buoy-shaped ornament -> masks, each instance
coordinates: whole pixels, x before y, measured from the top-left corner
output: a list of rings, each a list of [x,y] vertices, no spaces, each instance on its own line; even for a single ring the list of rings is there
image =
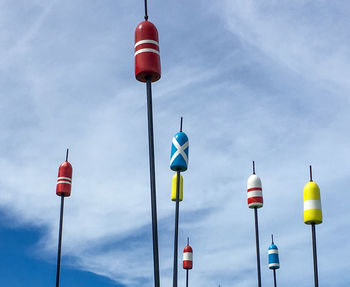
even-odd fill
[[[73,173],[72,165],[66,159],[59,167],[57,182],[56,190],[56,194],[59,196],[69,197],[71,193],[72,177],[72,171]]]
[[[138,81],[146,82],[148,78],[152,82],[158,81],[161,76],[161,69],[160,58],[159,45],[158,32],[154,24],[149,21],[142,21],[137,27],[135,31],[135,76]]]
[[[172,186],[171,199],[172,201],[176,201],[177,183],[177,173],[175,173],[172,179]],[[180,182],[179,197],[179,201],[182,201],[183,199],[183,178],[181,174],[180,175]]]
[[[170,169],[174,171],[186,171],[188,167],[189,142],[187,136],[184,132],[180,131],[180,132],[176,133],[172,141],[171,152]]]
[[[280,268],[279,257],[278,250],[277,246],[273,243],[272,243],[269,248],[268,251],[268,263],[269,269],[278,269]]]
[[[311,179],[305,186],[303,191],[304,209],[304,223],[307,224],[318,224],[322,223],[323,218],[322,217],[321,199],[319,186],[314,182]]]
[[[189,245],[188,245],[184,248],[183,255],[183,269],[192,269],[193,267],[193,251],[191,246]]]
[[[263,205],[262,186],[262,184],[260,178],[254,173],[248,178],[247,185],[248,207],[251,208],[261,208]]]

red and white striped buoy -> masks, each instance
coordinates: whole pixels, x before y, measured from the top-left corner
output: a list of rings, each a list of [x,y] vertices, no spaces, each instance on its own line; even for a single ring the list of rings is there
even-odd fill
[[[263,205],[262,186],[261,180],[260,179],[256,174],[252,174],[248,179],[247,186],[248,206],[250,208],[261,208]]]
[[[191,246],[189,245],[188,245],[184,248],[183,255],[183,269],[192,269],[193,267],[193,251]]]
[[[135,33],[135,76],[137,80],[142,82],[146,82],[148,78],[153,82],[158,81],[161,76],[161,69],[160,58],[159,45],[158,32],[154,24],[148,21],[142,21],[137,27]]]
[[[71,193],[72,175],[73,169],[72,171],[72,166],[67,160],[61,164],[59,168],[57,181],[56,194],[59,196],[69,197]]]

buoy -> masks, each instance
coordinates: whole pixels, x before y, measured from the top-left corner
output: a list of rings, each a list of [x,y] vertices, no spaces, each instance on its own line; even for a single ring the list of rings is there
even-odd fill
[[[177,173],[175,173],[172,179],[172,188],[171,199],[172,201],[176,201],[177,183]],[[180,184],[179,197],[179,201],[182,201],[183,199],[183,178],[181,174],[180,175]]]
[[[307,224],[318,224],[322,223],[323,218],[322,217],[321,199],[319,186],[314,182],[313,181],[309,181],[304,187],[303,193],[304,207],[304,223]]]
[[[263,207],[262,185],[260,178],[255,174],[252,174],[248,179],[247,184],[248,208],[259,208]]]
[[[276,245],[272,243],[269,248],[268,251],[268,262],[269,269],[279,269],[280,267],[279,258],[278,249]]]
[[[317,184],[313,182],[312,175],[312,165],[309,166],[310,172],[310,178],[309,182],[305,186],[303,191],[304,209],[304,223],[310,225],[311,225],[312,237],[313,252],[314,274],[314,279],[315,287],[318,287],[318,275],[317,258],[316,235],[316,230],[315,225],[322,223],[323,219],[322,213],[321,204],[320,190]]]
[[[158,81],[161,76],[161,69],[159,47],[159,41],[158,32],[154,24],[149,21],[148,20],[147,0],[144,0],[144,4],[145,12],[144,21],[138,24],[135,33],[134,55],[135,61],[135,76],[138,81],[146,83],[147,105],[148,129],[149,164],[150,176],[151,202],[152,233],[153,249],[153,260],[154,282],[155,287],[160,287],[159,264],[158,236],[157,217],[156,194],[155,162],[154,149],[153,115],[152,102],[152,82]]]
[[[186,271],[186,287],[188,287],[189,281],[188,276],[189,278],[189,270],[193,268],[193,252],[192,248],[189,244],[189,238],[187,238],[187,244],[183,251],[183,269],[187,270]]]
[[[172,140],[171,153],[170,168],[175,171],[186,171],[188,167],[188,163],[189,143],[188,138],[186,134],[184,132],[180,131],[180,132],[176,133]]]
[[[59,226],[58,251],[57,258],[56,281],[56,287],[59,287],[60,275],[61,256],[62,236],[63,223],[64,201],[65,197],[69,197],[71,193],[72,175],[72,165],[68,161],[69,148],[66,152],[66,160],[61,164],[59,168],[56,189],[56,194],[61,197],[60,213]]]
[[[161,76],[161,69],[160,58],[159,45],[158,32],[154,24],[149,21],[144,21],[137,25],[135,32],[135,76],[138,81],[145,82],[149,79],[153,82],[158,81]]]
[[[59,167],[57,182],[56,190],[56,194],[59,196],[69,197],[71,193],[72,177],[72,173],[73,171],[72,166],[68,161],[64,161]]]
[[[193,267],[193,251],[191,246],[187,245],[184,249],[183,252],[183,269],[192,269]]]
[[[249,208],[254,209],[255,226],[256,244],[257,267],[257,271],[258,287],[261,287],[261,278],[260,255],[259,238],[258,219],[258,208],[261,208],[263,205],[262,190],[262,186],[260,178],[255,174],[255,163],[253,160],[253,173],[248,179],[247,184],[248,206]]]
[[[276,272],[276,270],[280,268],[279,258],[278,249],[276,245],[274,244],[273,235],[271,235],[272,239],[272,243],[269,248],[268,251],[268,263],[269,269],[273,270],[274,286],[275,287],[277,287]]]

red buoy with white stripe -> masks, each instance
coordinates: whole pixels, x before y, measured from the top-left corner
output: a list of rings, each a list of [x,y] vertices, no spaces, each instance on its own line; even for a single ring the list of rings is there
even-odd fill
[[[154,24],[148,21],[142,21],[137,27],[135,33],[135,76],[138,81],[145,82],[149,79],[153,82],[158,81],[161,76],[161,67],[160,60],[159,45],[158,32]]]
[[[58,175],[56,191],[56,194],[59,196],[69,197],[71,193],[72,175],[72,166],[67,160],[61,164],[59,168]]]
[[[193,267],[193,251],[191,246],[189,245],[188,245],[184,248],[183,255],[183,269],[192,269]]]

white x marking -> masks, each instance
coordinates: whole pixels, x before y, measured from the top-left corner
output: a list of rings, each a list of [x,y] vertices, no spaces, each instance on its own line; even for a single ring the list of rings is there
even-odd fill
[[[170,162],[171,164],[180,153],[184,159],[186,163],[187,166],[188,162],[188,158],[185,152],[183,151],[189,146],[189,142],[187,140],[181,147],[180,145],[174,137],[172,141],[172,142],[177,149],[177,150],[173,155]]]

